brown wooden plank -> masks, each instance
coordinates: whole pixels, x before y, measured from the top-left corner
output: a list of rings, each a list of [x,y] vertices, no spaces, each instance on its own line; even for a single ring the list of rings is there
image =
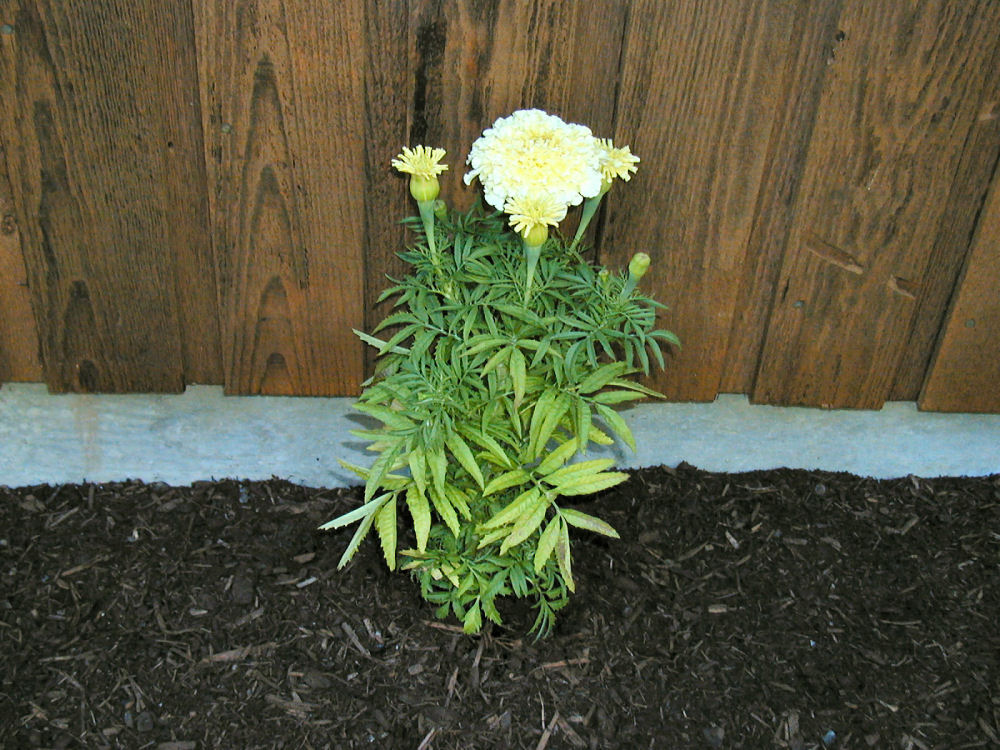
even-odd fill
[[[626,0],[598,0],[586,3],[569,3],[558,0],[490,0],[470,4],[459,0],[425,0],[413,3],[413,48],[414,90],[409,141],[448,148],[450,169],[442,178],[442,197],[463,208],[471,204],[479,193],[478,183],[468,188],[462,183],[467,155],[474,140],[497,119],[521,108],[541,108],[568,121],[586,124],[599,136],[611,135],[615,103],[615,87],[626,7]]]
[[[229,4],[198,0],[194,3],[214,247],[219,277],[226,392],[248,394],[340,395],[355,393],[363,375],[362,345],[350,329],[364,326],[365,170],[365,19],[362,2],[315,3],[308,0],[241,0]]]
[[[780,114],[772,133],[741,276],[741,284],[734,311],[726,358],[719,386],[720,392],[747,393],[752,392],[772,302],[791,226],[792,214],[799,188],[826,72],[840,42],[838,24],[842,2],[834,1],[820,3],[804,0],[796,5],[792,39],[782,92]]]
[[[947,322],[919,401],[920,408],[932,411],[1000,413],[1000,293],[1000,196],[1000,171],[996,171],[985,207],[982,211],[966,269],[948,314]]]
[[[642,160],[637,174],[629,184],[616,186],[605,200],[607,222],[602,241],[602,255],[613,264],[625,264],[631,254],[642,249],[653,257],[653,265],[643,285],[672,309],[663,316],[663,325],[679,334],[683,346],[654,384],[673,400],[712,400],[718,393],[743,270],[743,265],[772,131],[782,106],[781,95],[794,46],[791,42],[796,4],[691,0],[671,3],[643,0],[633,3],[625,42],[615,135],[618,142],[629,143]]]
[[[879,408],[889,395],[908,336],[933,241],[984,86],[1000,19],[1000,5],[983,2],[870,3],[854,0],[847,3],[839,24],[845,35],[828,72],[753,396],[757,402],[835,407]]]
[[[977,116],[964,146],[956,175],[933,245],[916,302],[910,333],[900,361],[889,400],[916,401],[925,380],[940,333],[944,325],[950,301],[967,258],[976,224],[990,186],[990,180],[1000,152],[1000,34],[995,39],[994,60],[986,67],[995,73],[987,78]]]
[[[7,381],[37,382],[42,380],[42,372],[38,349],[38,336],[31,308],[27,278],[21,250],[20,235],[6,170],[6,155],[4,146],[0,143],[0,383]]]
[[[203,202],[203,182],[187,159],[198,121],[191,41],[190,8],[185,4],[127,0],[4,0],[2,10],[12,32],[2,35],[2,120],[6,142],[16,144],[8,154],[11,183],[40,338],[45,380],[54,391],[178,391],[184,387],[185,325],[191,330],[191,362],[200,357],[201,339],[211,340],[212,318],[192,324],[188,311],[211,308],[211,281],[198,272],[198,243],[207,250],[206,234],[190,211]]]

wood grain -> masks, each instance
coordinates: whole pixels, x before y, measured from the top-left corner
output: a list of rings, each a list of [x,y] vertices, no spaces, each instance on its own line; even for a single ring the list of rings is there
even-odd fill
[[[733,393],[750,393],[753,388],[768,320],[791,227],[793,211],[800,186],[826,71],[834,58],[839,43],[838,24],[842,2],[815,2],[805,0],[796,4],[789,58],[781,91],[779,116],[772,131],[746,252],[719,391]]]
[[[936,411],[1000,413],[1000,293],[1000,213],[1000,172],[997,172],[981,215],[971,252],[956,296],[948,312],[947,321],[931,368],[919,400],[920,409]]]
[[[33,382],[42,380],[42,372],[38,349],[38,336],[31,308],[27,278],[21,250],[20,234],[6,169],[6,153],[4,145],[0,142],[0,383],[7,381]]]
[[[839,24],[845,36],[827,77],[790,237],[753,396],[757,402],[879,409],[892,387],[923,282],[930,247],[950,191],[963,145],[974,120],[998,25],[996,5],[942,1],[917,4],[848,2]]]
[[[3,127],[12,146],[7,161],[40,339],[45,380],[53,391],[179,391],[184,385],[185,347],[197,372],[210,372],[211,366],[195,364],[212,345],[211,282],[199,275],[197,252],[208,247],[204,227],[198,227],[197,207],[204,202],[204,187],[190,148],[198,127],[188,7],[122,0],[75,2],[3,0],[3,17],[15,21],[0,40],[3,56]],[[180,151],[177,159],[170,158],[170,148]]]
[[[213,238],[219,282],[226,392],[245,394],[347,395],[356,392],[363,375],[363,348],[350,329],[364,326],[365,282],[365,97],[364,93],[365,21],[362,1],[317,4],[306,0],[241,0],[229,4],[198,0],[194,4]]]
[[[683,346],[654,384],[672,400],[711,400],[716,396],[722,377],[747,248],[773,128],[782,110],[781,92],[794,46],[791,41],[796,5],[790,2],[661,2],[640,0],[632,4],[625,44],[615,130],[616,141],[629,143],[642,160],[638,172],[628,185],[617,185],[605,200],[607,221],[602,240],[602,254],[612,265],[624,265],[633,252],[643,250],[651,255],[654,262],[644,285],[670,308],[662,324],[679,335]]]
[[[626,8],[625,0],[598,0],[586,3],[569,3],[556,0],[489,0],[472,4],[455,0],[423,0],[412,5],[414,83],[409,141],[448,148],[450,169],[442,178],[442,197],[462,208],[469,206],[480,193],[478,185],[467,187],[462,183],[467,155],[474,140],[497,119],[521,108],[541,108],[568,121],[585,124],[601,137],[612,133],[615,102],[615,88]]]
[[[1000,154],[1000,35],[994,41],[994,58],[986,67],[994,74],[987,77],[975,120],[965,143],[949,196],[928,257],[923,282],[916,300],[912,324],[889,398],[893,400],[915,401],[919,395],[943,327],[951,298],[958,287],[958,282],[969,252],[977,221],[980,216]]]

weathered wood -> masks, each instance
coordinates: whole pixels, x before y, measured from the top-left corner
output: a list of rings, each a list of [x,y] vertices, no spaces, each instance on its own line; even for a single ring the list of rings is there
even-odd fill
[[[477,183],[467,188],[461,180],[466,171],[465,161],[473,141],[496,120],[522,108],[541,108],[568,121],[586,124],[600,137],[611,134],[615,103],[614,83],[618,68],[626,6],[625,0],[601,0],[585,3],[568,3],[557,0],[489,0],[472,4],[455,0],[423,0],[413,4],[414,82],[410,141],[448,148],[450,170],[442,177],[442,197],[461,208],[471,205],[480,193]]]
[[[365,98],[364,94],[365,20],[362,2],[317,3],[306,0],[241,0],[231,3],[194,1],[212,228],[220,288],[225,386],[228,393],[257,394],[340,395],[355,393],[363,376],[362,345],[350,329],[364,326],[365,280]]]
[[[1000,171],[996,171],[986,205],[981,214],[970,256],[955,298],[948,313],[947,322],[919,401],[920,409],[936,411],[1000,413],[1000,270]]]
[[[842,0],[818,3],[808,0],[796,3],[793,32],[781,95],[781,108],[772,133],[741,275],[741,284],[735,307],[725,363],[719,385],[719,392],[746,393],[752,392],[764,337],[792,221],[792,214],[799,188],[826,72],[839,44],[838,24]]]
[[[923,281],[918,294],[910,332],[900,362],[889,400],[915,401],[919,395],[943,327],[951,298],[958,285],[963,266],[967,259],[978,218],[989,190],[991,177],[1000,154],[1000,36],[997,36],[993,61],[986,66],[994,74],[987,77],[977,115],[965,143],[957,171],[927,263]]]
[[[756,402],[864,408],[880,408],[891,391],[924,280],[930,250],[987,77],[1000,21],[1000,5],[982,2],[871,3],[853,0],[847,3],[839,25],[845,35],[828,72],[766,338],[753,397]]]
[[[31,308],[26,273],[21,251],[20,235],[6,170],[6,158],[4,145],[0,143],[0,383],[7,381],[41,381],[42,373],[38,350],[38,336]]]
[[[186,352],[196,373],[209,373],[213,327],[211,278],[199,264],[199,249],[208,247],[198,208],[205,200],[197,161],[190,160],[198,126],[189,6],[130,0],[3,0],[3,16],[11,28],[2,37],[2,116],[11,182],[40,339],[45,380],[54,391],[177,391],[183,389]]]
[[[683,346],[654,384],[672,400],[712,400],[718,391],[742,275],[745,254],[773,128],[782,106],[780,98],[791,53],[795,2],[660,2],[648,0],[632,3],[622,65],[615,136],[642,158],[638,173],[628,185],[616,186],[605,200],[607,221],[602,240],[602,255],[613,264],[624,264],[632,253],[643,249],[654,258],[646,283],[655,297],[672,307],[662,322],[680,336]]]

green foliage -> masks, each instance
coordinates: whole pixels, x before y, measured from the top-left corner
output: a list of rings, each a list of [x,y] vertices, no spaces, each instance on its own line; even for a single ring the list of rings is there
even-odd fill
[[[359,524],[339,564],[345,566],[374,526],[390,570],[400,563],[419,580],[423,597],[438,606],[437,615],[458,617],[467,632],[478,632],[485,618],[499,624],[498,596],[530,597],[538,611],[533,631],[547,635],[573,587],[570,528],[618,537],[611,525],[562,503],[618,485],[628,475],[612,470],[611,459],[582,459],[590,443],[608,445],[616,438],[635,448],[632,433],[614,406],[657,394],[629,378],[663,364],[661,344],[678,342],[670,332],[654,329],[657,303],[635,291],[635,279],[595,267],[557,236],[543,246],[526,303],[527,265],[520,237],[506,228],[503,215],[486,213],[478,206],[467,213],[439,213],[431,244],[420,219],[407,220],[419,242],[401,255],[413,272],[384,291],[382,299],[394,298],[394,311],[371,334],[357,333],[380,354],[376,376],[367,382],[356,408],[382,424],[376,429],[354,431],[376,456],[370,468],[347,466],[365,481],[364,504],[321,528]],[[410,529],[400,533],[397,524],[409,514]],[[399,550],[404,539],[414,546]]]

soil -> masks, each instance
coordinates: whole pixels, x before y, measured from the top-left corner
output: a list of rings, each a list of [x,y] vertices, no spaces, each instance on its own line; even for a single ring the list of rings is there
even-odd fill
[[[577,534],[573,552],[577,590],[551,638],[537,642],[525,634],[533,618],[529,608],[509,606],[504,627],[465,637],[453,621],[437,621],[407,574],[386,572],[375,539],[369,539],[349,568],[338,573],[334,567],[353,530],[316,532],[316,526],[359,502],[359,490],[310,490],[281,481],[200,483],[187,488],[131,483],[0,490],[0,747],[197,749],[214,748],[823,748],[1000,748],[1000,477],[880,480],[787,469],[725,476],[683,467],[640,470],[625,484],[580,506],[609,520],[623,536],[617,541]]]

